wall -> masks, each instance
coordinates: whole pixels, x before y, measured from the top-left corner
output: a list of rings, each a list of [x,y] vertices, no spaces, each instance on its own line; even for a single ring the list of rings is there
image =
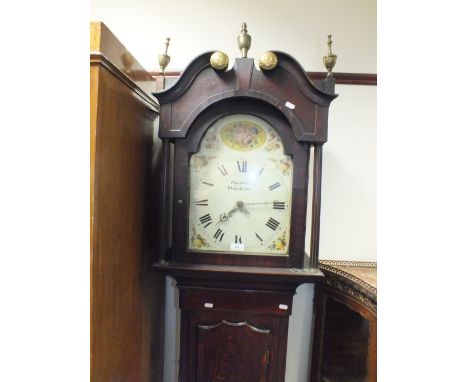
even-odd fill
[[[254,1],[248,0],[224,1],[208,0],[186,1],[136,0],[132,1],[116,0],[91,0],[91,18],[102,20],[125,45],[148,71],[158,69],[157,54],[163,52],[165,37],[171,37],[171,45],[168,52],[171,57],[170,70],[182,70],[194,57],[207,50],[223,50],[232,58],[239,55],[236,38],[240,31],[241,23],[245,21],[252,38],[252,45],[249,56],[255,57],[269,49],[282,50],[291,54],[309,71],[323,70],[321,58],[326,52],[326,36],[331,33],[334,37],[334,48],[339,56],[335,71],[352,72],[376,73],[376,0],[370,0],[291,0],[287,2],[259,0]]]
[[[328,33],[333,35],[333,50],[338,56],[335,72],[376,73],[376,0],[327,0],[293,0],[282,2],[237,0],[233,1],[217,1],[211,0],[162,2],[158,0],[91,0],[91,19],[103,20],[148,71],[158,70],[157,55],[163,52],[165,37],[171,37],[169,71],[182,70],[196,56],[205,51],[218,49],[226,52],[232,58],[240,56],[236,41],[242,22],[246,22],[253,41],[249,57],[257,57],[266,50],[282,50],[294,56],[307,71],[323,71],[321,58],[327,51],[326,41]],[[323,172],[323,197],[320,258],[376,261],[376,149],[376,87],[341,85],[335,90],[340,95],[330,107],[329,141],[324,147]],[[289,332],[286,380],[290,382],[306,382],[310,351],[309,347],[311,311],[310,304],[313,299],[313,285],[303,285],[298,290],[294,300]],[[174,382],[177,359],[176,309],[177,291],[167,279],[165,382]]]
[[[349,260],[376,261],[376,138],[377,134],[376,125],[376,96],[377,90],[376,86],[336,85],[336,92],[340,96],[333,101],[330,109],[329,124],[329,138],[323,149],[322,201],[320,247],[320,259],[335,260]]]

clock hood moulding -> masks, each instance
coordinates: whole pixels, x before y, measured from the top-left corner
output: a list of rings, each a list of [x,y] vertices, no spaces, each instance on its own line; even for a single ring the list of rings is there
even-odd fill
[[[244,99],[267,104],[280,112],[289,123],[298,142],[321,143],[327,142],[327,126],[329,105],[337,95],[326,92],[325,89],[334,89],[334,79],[317,81],[317,86],[310,81],[301,65],[291,56],[282,52],[274,51],[278,58],[278,66],[270,71],[262,71],[255,68],[253,58],[236,58],[233,68],[226,71],[216,71],[210,65],[210,56],[215,51],[209,51],[195,58],[187,67],[173,86],[165,91],[152,93],[158,100],[161,107],[159,137],[163,139],[176,139],[185,138],[195,119],[202,113],[214,105],[234,99]],[[279,85],[287,83],[287,87]]]

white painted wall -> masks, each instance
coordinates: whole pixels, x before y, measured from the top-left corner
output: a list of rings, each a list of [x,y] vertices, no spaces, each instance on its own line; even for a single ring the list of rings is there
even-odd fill
[[[339,56],[334,70],[340,72],[376,73],[376,0],[291,0],[287,2],[256,0],[217,1],[213,0],[181,1],[139,0],[91,0],[91,19],[103,21],[147,70],[158,70],[157,55],[163,52],[165,37],[171,37],[169,71],[182,70],[196,56],[208,50],[223,50],[230,56],[231,62],[240,55],[237,49],[237,39],[241,23],[245,21],[252,38],[252,46],[248,56],[256,58],[265,50],[282,50],[296,58],[307,71],[323,71],[321,57],[327,53],[327,34],[333,34],[333,51]],[[335,88],[340,96],[330,105],[329,140],[324,147],[323,171],[322,219],[320,245],[320,259],[331,259],[376,261],[376,87],[340,85]],[[289,331],[286,376],[287,382],[306,382],[310,355],[311,302],[313,298],[313,285],[305,284],[298,288],[294,299]],[[166,339],[165,382],[175,382],[178,358],[178,334],[177,291],[168,278],[166,297]]]
[[[329,119],[329,138],[323,149],[322,198],[320,248],[320,259],[328,259],[376,261],[376,132],[376,96],[377,88],[373,86],[364,86],[336,85],[336,91],[340,96],[331,104]]]
[[[169,49],[171,60],[168,70],[179,70],[185,68],[191,60],[202,52],[210,50],[223,50],[232,58],[238,56],[237,39],[242,21],[246,22],[252,38],[252,45],[249,56],[257,57],[266,50],[282,50],[294,56],[307,70],[318,71],[323,69],[321,58],[326,52],[326,36],[331,33],[334,37],[334,50],[339,56],[335,71],[376,73],[376,0],[295,0],[283,1],[261,0],[196,0],[174,0],[170,1],[152,0],[91,0],[91,19],[103,21],[147,70],[158,70],[157,54],[163,52],[165,37],[171,37],[171,45]]]
[[[172,277],[166,277],[166,298],[165,321],[165,337],[166,335],[164,346],[164,382],[173,382],[178,381],[179,349],[180,317],[180,312],[178,309],[178,290],[176,286],[175,288],[176,282]]]

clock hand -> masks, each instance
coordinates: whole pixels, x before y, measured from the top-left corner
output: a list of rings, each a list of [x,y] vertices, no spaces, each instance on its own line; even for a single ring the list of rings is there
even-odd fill
[[[241,201],[237,201],[239,202],[236,202],[236,208],[240,211],[245,215],[248,216],[250,215],[249,211],[245,208],[245,203]]]
[[[225,213],[221,214],[220,217],[219,221],[214,225],[218,226],[222,223],[226,223],[233,214],[237,211],[243,212],[242,213],[247,216],[251,216],[250,215],[249,211],[245,208],[245,203],[241,201],[237,201],[235,207],[228,212],[227,214]]]
[[[239,209],[237,206],[235,207],[228,212],[228,217],[230,217]]]
[[[219,221],[214,225],[217,226],[220,224],[228,221],[229,217],[227,214],[223,213],[224,214],[220,214],[220,216]]]
[[[276,200],[272,202],[258,202],[246,203],[244,204],[249,206],[254,205],[268,205],[272,204],[273,205],[273,209],[278,210],[285,210],[287,206],[287,203]]]
[[[219,224],[227,222],[232,215],[238,210],[238,207],[236,206],[227,213],[228,214],[224,213],[220,214],[220,218],[218,222],[216,224],[217,227]]]
[[[238,210],[244,214],[244,215],[249,216],[250,214],[248,210],[244,207],[243,207]]]
[[[249,206],[252,205],[260,205],[269,204],[273,204],[276,202],[256,202],[254,203],[244,203],[244,204]]]

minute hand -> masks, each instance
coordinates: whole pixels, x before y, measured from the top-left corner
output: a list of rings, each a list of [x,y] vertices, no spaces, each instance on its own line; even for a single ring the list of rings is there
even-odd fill
[[[244,204],[248,206],[257,205],[268,205],[273,204],[273,208],[276,209],[285,209],[286,203],[275,200],[276,201],[268,202],[258,202],[246,203]]]

